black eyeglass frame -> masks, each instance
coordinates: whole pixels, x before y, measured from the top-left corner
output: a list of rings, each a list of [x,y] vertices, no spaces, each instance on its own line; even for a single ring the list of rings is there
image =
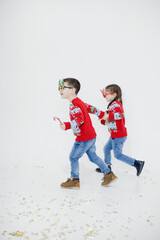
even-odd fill
[[[61,86],[63,87],[58,87],[58,90],[63,90],[65,88],[72,89],[74,87],[65,86]]]

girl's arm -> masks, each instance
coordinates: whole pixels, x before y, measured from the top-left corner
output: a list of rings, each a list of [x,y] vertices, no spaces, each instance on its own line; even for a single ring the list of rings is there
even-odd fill
[[[112,107],[110,111],[109,109],[108,116],[108,120],[109,122],[122,119],[124,116],[124,112],[122,107],[117,103],[115,103]]]

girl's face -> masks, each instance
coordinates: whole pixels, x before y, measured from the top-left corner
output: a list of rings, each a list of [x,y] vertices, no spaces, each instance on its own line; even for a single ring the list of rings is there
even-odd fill
[[[114,92],[109,91],[111,90],[105,89],[105,92],[104,92],[106,96],[105,97],[108,103],[109,102],[110,102],[118,95]]]

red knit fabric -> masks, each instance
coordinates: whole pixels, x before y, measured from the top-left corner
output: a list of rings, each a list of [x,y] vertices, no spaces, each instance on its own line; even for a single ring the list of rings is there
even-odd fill
[[[111,134],[111,138],[117,138],[126,137],[127,135],[127,130],[125,126],[125,120],[123,107],[120,101],[114,101],[109,107],[108,114],[109,112],[109,117],[107,121],[103,120],[100,122],[104,125],[108,125],[108,130],[110,133]]]
[[[77,97],[72,101],[70,105],[70,109],[69,113],[71,122],[64,122],[66,128],[64,129],[67,130],[72,128],[73,132],[76,137],[75,141],[88,141],[96,137],[96,133],[91,121],[89,114],[89,113],[97,115],[100,119],[101,118],[104,116],[104,112],[103,112],[92,106],[83,102],[82,100]]]

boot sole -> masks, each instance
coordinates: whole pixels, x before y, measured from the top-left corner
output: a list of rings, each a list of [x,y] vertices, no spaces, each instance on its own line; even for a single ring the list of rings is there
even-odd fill
[[[71,187],[68,187],[60,186],[61,188],[66,189],[73,189],[77,190],[80,189],[80,185],[79,187],[73,187],[75,186]]]

